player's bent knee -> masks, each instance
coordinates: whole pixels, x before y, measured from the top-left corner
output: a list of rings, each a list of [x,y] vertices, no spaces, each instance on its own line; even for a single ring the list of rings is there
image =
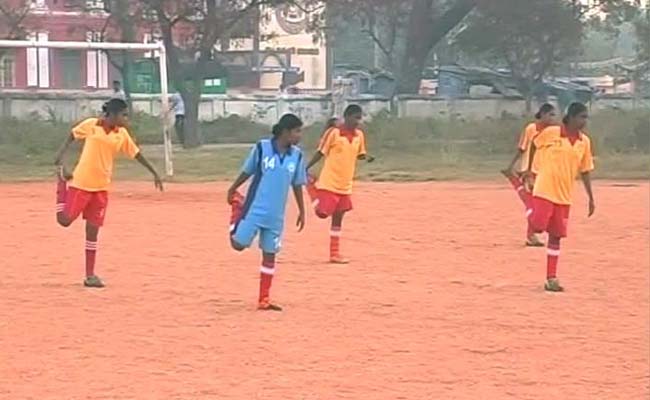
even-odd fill
[[[231,247],[236,251],[240,252],[246,250],[247,246],[242,245],[231,238],[230,243],[231,241]]]
[[[62,213],[58,213],[60,214],[57,214],[57,222],[60,226],[65,227],[69,227],[72,223],[73,221],[63,214]]]

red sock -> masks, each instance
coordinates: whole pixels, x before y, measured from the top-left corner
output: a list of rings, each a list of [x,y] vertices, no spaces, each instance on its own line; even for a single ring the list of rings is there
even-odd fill
[[[57,180],[56,203],[56,210],[57,214],[64,211],[67,193],[67,182],[59,177]]]
[[[260,271],[260,279],[259,300],[260,302],[264,301],[268,301],[270,297],[270,291],[275,270],[275,260],[270,260],[268,261],[263,261]]]
[[[549,236],[548,240],[547,255],[547,279],[553,279],[557,277],[557,269],[560,252],[560,238],[553,236]]]
[[[341,227],[332,226],[330,233],[330,256],[331,258],[340,256],[340,245],[341,231]]]
[[[91,241],[87,240],[85,245],[86,267],[86,278],[94,275],[97,247],[97,241]]]

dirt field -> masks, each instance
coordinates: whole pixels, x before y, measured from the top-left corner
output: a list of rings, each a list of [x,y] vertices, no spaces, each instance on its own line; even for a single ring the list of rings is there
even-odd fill
[[[345,221],[343,249],[355,262],[348,266],[327,266],[327,224],[310,217],[305,233],[298,235],[289,223],[273,295],[287,310],[281,314],[255,312],[259,258],[257,249],[238,255],[227,248],[224,184],[176,185],[160,196],[147,183],[118,184],[112,196],[105,228],[99,237],[98,270],[109,286],[104,291],[83,290],[83,224],[77,223],[66,231],[54,223],[54,186],[43,184],[0,185],[0,220],[3,224],[0,245],[0,399],[156,399],[326,400],[343,398],[356,400],[501,399],[642,400],[650,396],[649,295],[649,186],[645,183],[623,186],[601,181],[596,185],[597,215],[591,220],[586,219],[586,203],[580,187],[558,272],[568,292],[557,295],[544,293],[545,250],[523,248],[523,212],[514,193],[504,183],[366,184],[358,186],[355,212]]]

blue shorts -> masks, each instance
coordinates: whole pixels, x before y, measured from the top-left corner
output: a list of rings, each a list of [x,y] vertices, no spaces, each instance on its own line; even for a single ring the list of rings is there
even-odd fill
[[[242,219],[235,227],[231,237],[233,241],[243,247],[247,248],[251,246],[254,239],[259,233],[259,247],[264,253],[276,254],[280,251],[281,245],[281,238],[282,228],[280,227],[275,229],[263,227],[259,224],[255,217],[250,217]]]

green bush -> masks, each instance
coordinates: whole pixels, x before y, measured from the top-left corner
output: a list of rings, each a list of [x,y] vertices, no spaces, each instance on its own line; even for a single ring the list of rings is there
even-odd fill
[[[389,113],[380,113],[366,123],[369,152],[380,157],[382,161],[361,169],[364,178],[379,179],[409,178],[420,179],[451,179],[483,176],[504,166],[513,153],[520,132],[529,121],[510,117],[477,121],[401,118],[392,117]],[[650,151],[650,110],[632,111],[615,110],[596,113],[592,118],[587,129],[592,139],[595,153],[600,158],[599,169],[601,176],[626,177],[646,176],[650,168],[647,155]],[[70,124],[52,118],[45,120],[35,116],[28,120],[0,119],[0,179],[14,175],[41,176],[48,171],[56,151],[70,130]],[[271,128],[237,116],[232,116],[200,124],[204,143],[249,143],[269,135]],[[137,113],[132,119],[131,132],[140,145],[162,144],[160,119]],[[199,175],[218,159],[220,168],[228,170],[225,159],[231,156],[239,160],[240,154],[220,150],[218,157],[206,151],[181,152],[174,156],[187,158]],[[323,131],[324,122],[305,128],[302,146],[309,155],[313,152]],[[151,157],[161,157],[158,153],[152,152]]]

